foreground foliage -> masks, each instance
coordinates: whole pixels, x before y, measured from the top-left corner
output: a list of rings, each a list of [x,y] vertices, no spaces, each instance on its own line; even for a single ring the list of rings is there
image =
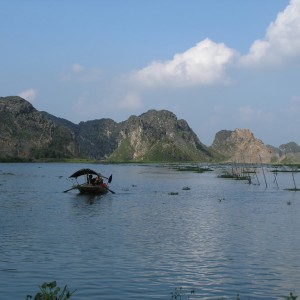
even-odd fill
[[[70,299],[72,295],[76,290],[70,292],[67,286],[67,284],[61,292],[61,288],[57,286],[56,281],[54,281],[49,283],[45,282],[40,286],[39,285],[40,290],[34,297],[34,299],[31,295],[27,295],[27,296],[25,300],[35,299],[33,300],[65,300]]]
[[[40,290],[33,298],[30,294],[26,296],[25,300],[32,300],[30,299],[39,300],[65,300],[70,299],[72,295],[76,290],[70,292],[66,284],[64,288],[61,292],[59,287],[57,287],[56,281],[54,281],[49,283],[45,282],[40,286],[39,285]],[[181,287],[179,288],[175,288],[171,295],[171,299],[176,299],[180,300],[189,299],[201,299],[194,294],[196,294],[195,289],[184,289]],[[283,299],[290,300],[297,300],[298,297],[294,295],[291,291],[290,294]],[[235,300],[243,300],[238,293],[234,299]],[[222,300],[228,299],[223,297],[217,300]]]

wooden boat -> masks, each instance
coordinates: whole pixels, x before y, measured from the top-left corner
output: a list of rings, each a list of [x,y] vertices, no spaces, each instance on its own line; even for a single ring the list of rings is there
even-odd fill
[[[67,192],[74,189],[78,189],[81,194],[105,194],[109,192],[114,193],[110,188],[109,189],[108,183],[111,183],[112,179],[112,175],[111,174],[108,178],[97,172],[91,169],[80,169],[74,173],[70,176],[68,177],[70,178],[76,181],[76,182],[73,186],[73,187],[63,192]],[[77,180],[79,176],[84,178],[84,183],[80,184]],[[103,180],[103,179],[107,179],[107,183],[106,184]]]

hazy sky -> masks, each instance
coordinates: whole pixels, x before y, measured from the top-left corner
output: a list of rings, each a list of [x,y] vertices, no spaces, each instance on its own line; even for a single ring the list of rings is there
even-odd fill
[[[32,103],[35,108],[76,123],[93,119],[110,118],[118,122],[125,120],[131,115],[139,115],[150,109],[167,109],[176,114],[179,119],[185,119],[204,144],[210,146],[216,133],[223,129],[248,128],[265,143],[276,146],[292,141],[300,144],[300,0],[60,0],[0,0],[0,96],[19,95]]]

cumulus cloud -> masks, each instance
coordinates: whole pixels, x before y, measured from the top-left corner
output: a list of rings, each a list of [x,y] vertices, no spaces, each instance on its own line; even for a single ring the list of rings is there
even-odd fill
[[[288,6],[283,11],[278,14],[276,20],[269,25],[264,38],[254,41],[247,54],[242,56],[235,50],[222,43],[217,43],[207,38],[197,44],[193,47],[181,53],[175,54],[171,60],[165,61],[155,61],[142,69],[132,73],[131,78],[132,81],[139,84],[144,87],[186,87],[211,85],[221,83],[225,84],[229,82],[227,71],[229,67],[247,67],[271,65],[281,63],[300,55],[300,0],[291,0]]]
[[[271,23],[266,32],[264,39],[254,41],[247,55],[241,57],[241,64],[248,66],[263,64],[276,64],[281,63],[288,59],[296,56],[300,56],[300,0],[291,0],[289,4],[284,11],[279,13],[275,21]]]
[[[27,100],[28,101],[32,103],[34,102],[37,96],[38,90],[33,88],[31,88],[29,89],[21,92],[21,94],[20,92],[18,96],[22,97],[22,98]]]
[[[75,63],[71,66],[71,70],[62,76],[61,79],[62,81],[73,82],[81,83],[96,82],[102,79],[102,71],[96,68],[87,68],[80,64],[76,63]]]
[[[224,72],[226,68],[237,54],[234,50],[227,47],[222,43],[217,44],[209,39],[205,39],[186,51],[175,55],[172,60],[163,62],[154,62],[142,69],[133,73],[131,78],[142,85],[151,87],[160,86],[172,86],[181,87],[201,85],[210,85],[217,82],[224,81]]]

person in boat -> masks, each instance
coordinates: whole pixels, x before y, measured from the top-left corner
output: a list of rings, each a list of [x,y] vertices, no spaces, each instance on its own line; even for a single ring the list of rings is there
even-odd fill
[[[95,180],[95,184],[97,185],[101,185],[103,183],[103,179],[104,178],[97,176]]]
[[[90,173],[89,178],[89,183],[94,185],[96,181],[96,178],[93,178],[93,177]]]
[[[95,181],[95,182],[96,185],[100,185],[102,187],[107,187],[107,184],[103,182],[103,178],[98,176],[97,177]]]

